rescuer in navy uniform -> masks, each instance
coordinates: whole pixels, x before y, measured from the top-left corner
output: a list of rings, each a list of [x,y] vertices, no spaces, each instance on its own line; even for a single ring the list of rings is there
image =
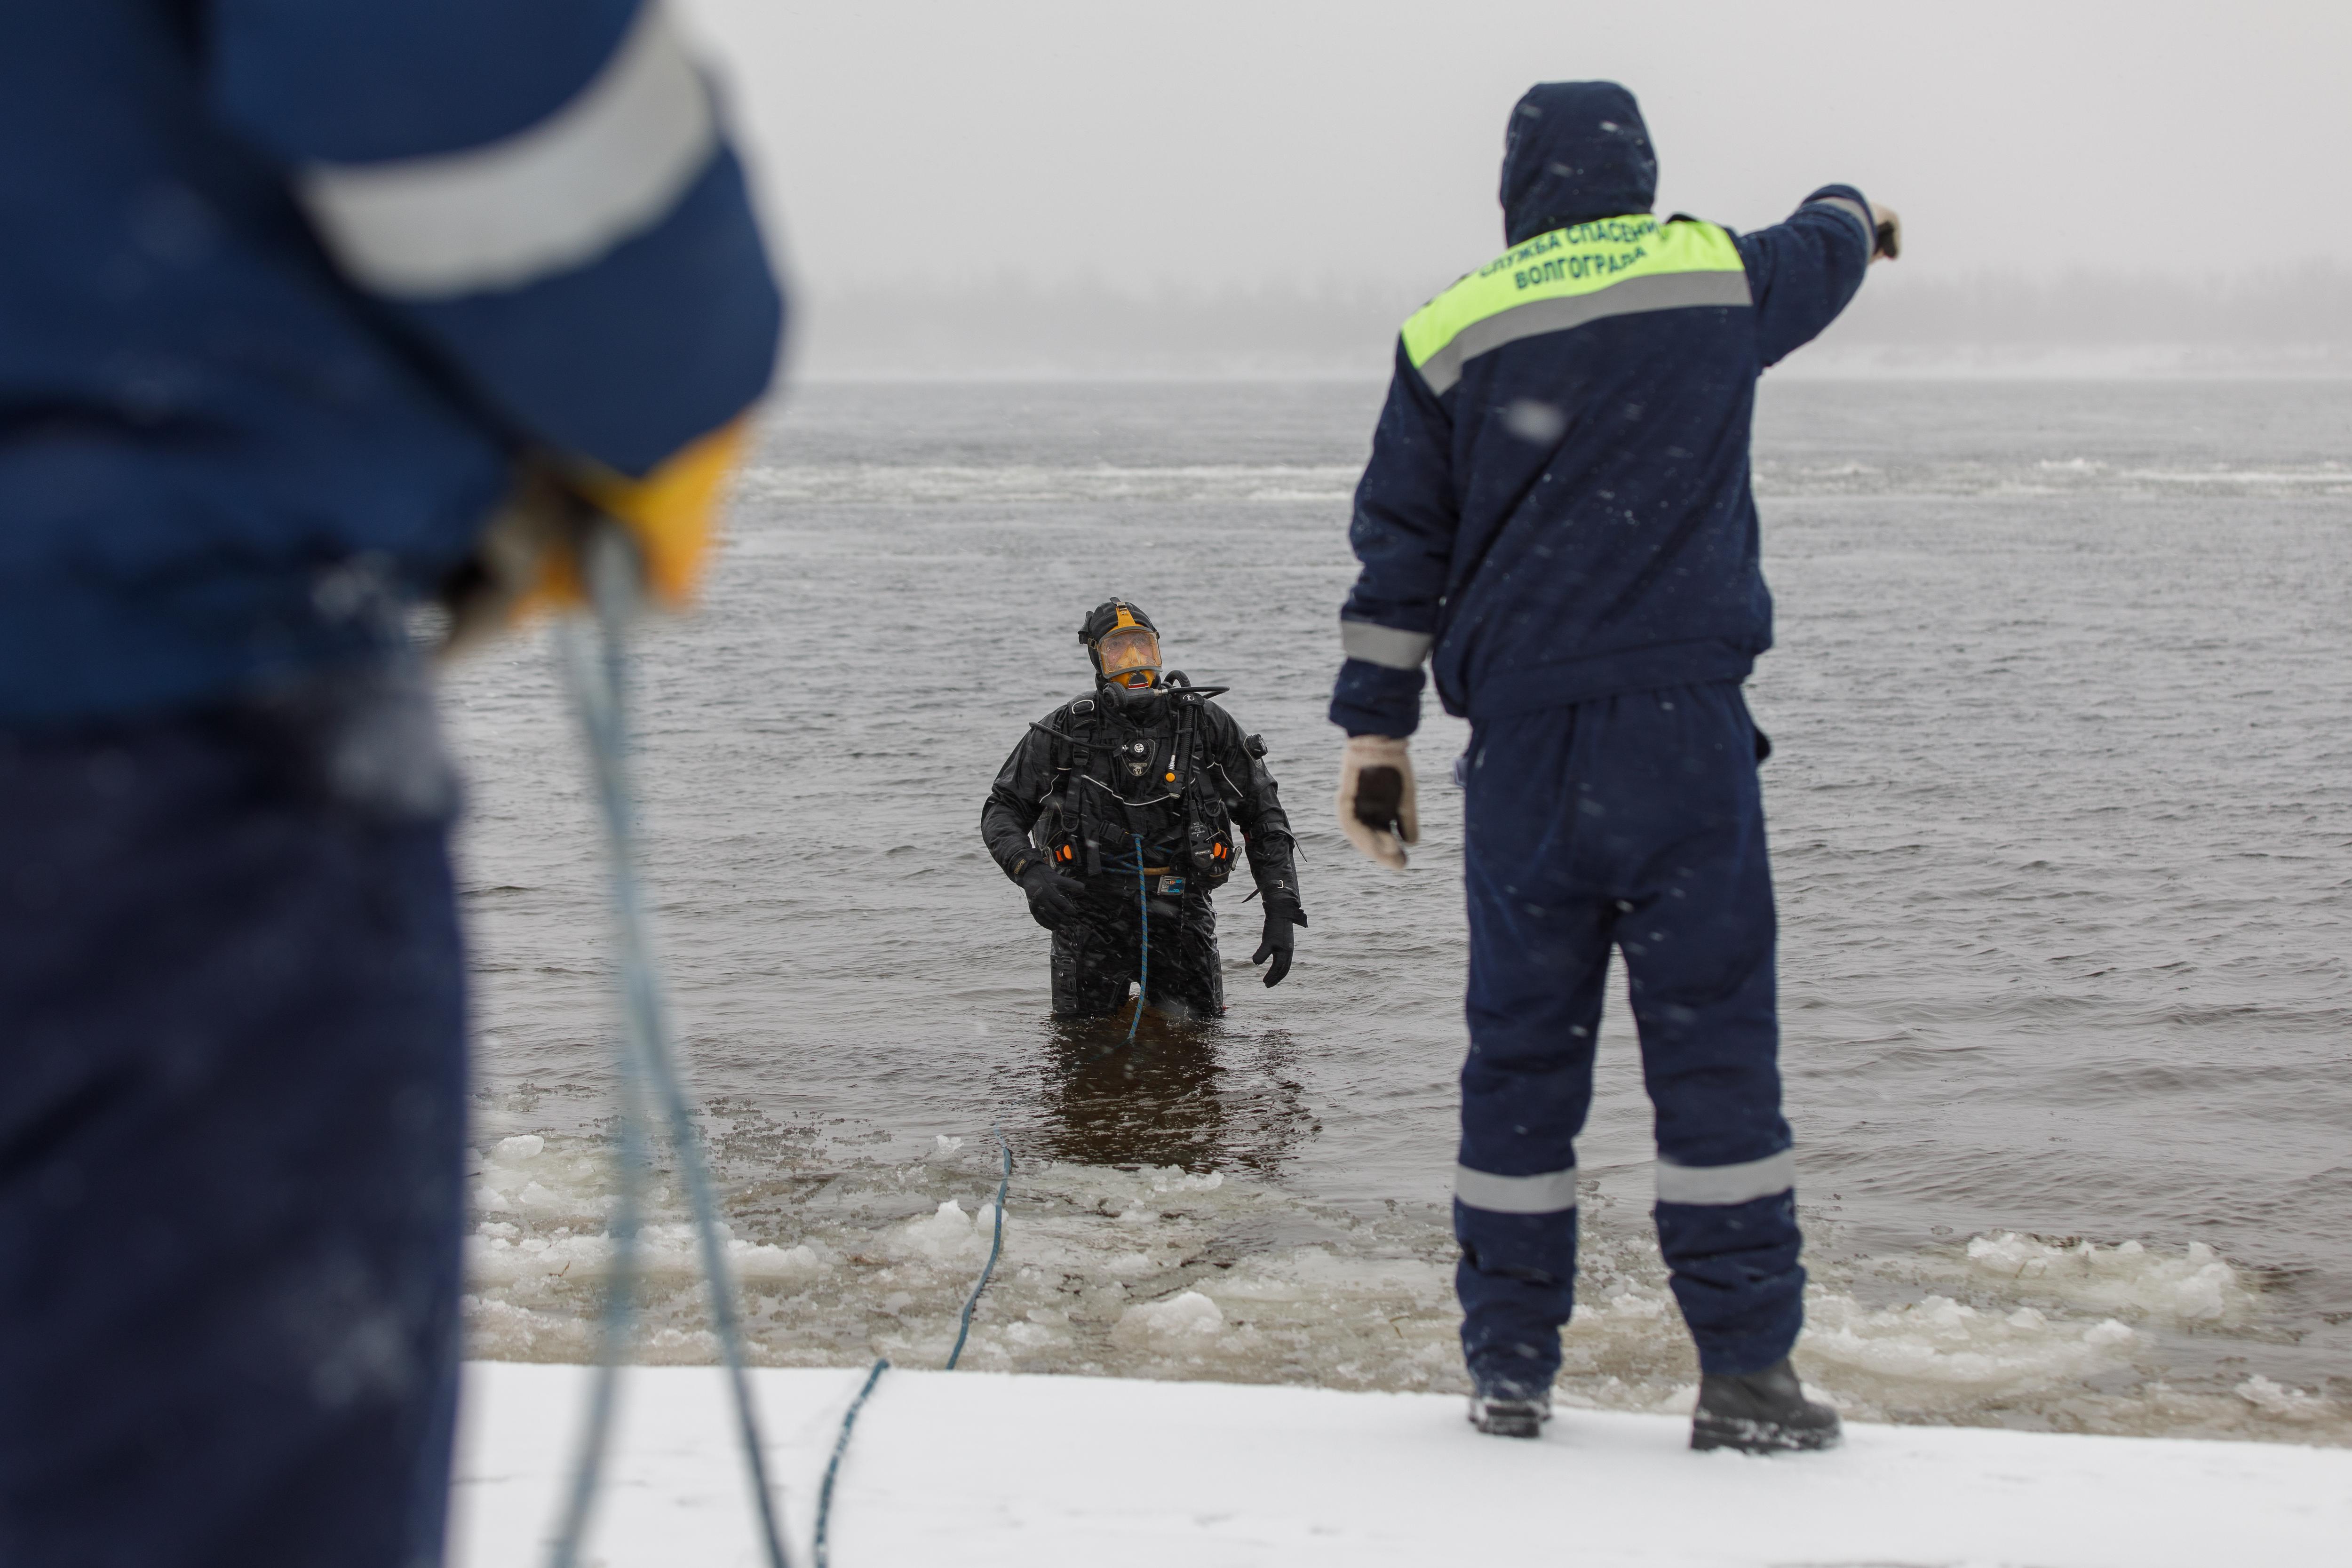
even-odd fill
[[[1739,689],[1771,635],[1748,462],[1754,386],[1760,372],[1818,334],[1856,293],[1870,261],[1899,246],[1895,216],[1844,184],[1816,190],[1785,223],[1743,237],[1694,218],[1652,216],[1656,163],[1633,95],[1612,82],[1538,85],[1513,110],[1501,174],[1507,252],[1434,299],[1406,323],[1350,529],[1362,572],[1341,613],[1344,654],[1330,715],[1348,733],[1339,801],[1341,827],[1368,855],[1400,868],[1417,833],[1410,751],[1427,659],[1446,710],[1469,718],[1464,847],[1471,952],[1454,1213],[1474,1421],[1489,1433],[1532,1437],[1546,1416],[1572,1300],[1576,1235],[1575,1137],[1584,1123],[1611,949],[1623,952],[1657,1137],[1655,1223],[1703,1373],[1693,1445],[1755,1449],[1826,1447],[1839,1436],[1834,1413],[1806,1399],[1787,1358],[1802,1321],[1791,1134],[1780,1110],[1774,969],[1775,919],[1757,773],[1767,748]]]
[[[465,972],[446,843],[457,795],[407,623],[411,607],[440,592],[471,630],[567,582],[565,531],[593,505],[628,530],[656,595],[683,591],[745,410],[771,378],[782,309],[711,91],[658,5],[634,0],[424,0],[396,5],[79,0],[11,7],[0,72],[0,1564],[97,1568],[426,1568],[441,1560],[457,1372],[467,1092]]]
[[[1078,630],[1096,670],[1097,689],[1034,723],[1008,757],[982,808],[982,834],[998,865],[1026,893],[1034,918],[1053,931],[1052,988],[1055,1015],[1072,1018],[1108,1016],[1124,1003],[1130,984],[1144,980],[1149,1005],[1181,1016],[1215,1017],[1225,1008],[1212,894],[1233,872],[1238,826],[1265,915],[1261,942],[1251,962],[1268,965],[1264,984],[1277,985],[1291,969],[1297,927],[1307,925],[1295,872],[1295,843],[1260,742],[1211,699],[1225,689],[1191,687],[1180,672],[1163,673],[1156,626],[1139,606],[1116,598],[1095,608]],[[1144,927],[1149,926],[1149,979],[1145,982]]]

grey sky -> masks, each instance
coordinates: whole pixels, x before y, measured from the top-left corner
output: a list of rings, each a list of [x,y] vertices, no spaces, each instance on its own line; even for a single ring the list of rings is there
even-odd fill
[[[2318,0],[1854,4],[1843,0],[1622,0],[1614,5],[1490,0],[1192,0],[1150,6],[1050,0],[804,5],[780,0],[682,0],[728,77],[795,270],[820,286],[1093,277],[1137,287],[1401,279],[1435,287],[1500,247],[1493,184],[1508,104],[1535,79],[1612,76],[1639,93],[1662,159],[1660,204],[1746,227],[1776,219],[1817,183],[1846,179],[1905,211],[1913,275],[2092,267],[2230,276],[2319,257],[2351,262],[2352,2]]]

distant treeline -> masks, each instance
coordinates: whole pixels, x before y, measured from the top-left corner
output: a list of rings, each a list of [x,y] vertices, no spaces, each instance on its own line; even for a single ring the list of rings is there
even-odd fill
[[[815,374],[1384,374],[1401,321],[1447,279],[1421,284],[1244,287],[1139,295],[1090,281],[1055,286],[1008,279],[944,290],[918,283],[803,290],[800,364]],[[1916,365],[1942,356],[2175,349],[2200,365],[2231,361],[2309,370],[2352,370],[2352,268],[2325,263],[2242,279],[2201,280],[2077,271],[2045,279],[2010,275],[1914,279],[1898,267],[1883,268],[1826,343],[1824,360]]]

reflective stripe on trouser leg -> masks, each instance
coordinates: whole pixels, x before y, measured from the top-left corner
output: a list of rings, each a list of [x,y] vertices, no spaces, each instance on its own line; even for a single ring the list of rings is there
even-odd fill
[[[1559,1171],[1523,1176],[1498,1175],[1463,1165],[1456,1166],[1454,1194],[1457,1200],[1470,1206],[1496,1213],[1524,1215],[1553,1214],[1576,1205],[1576,1172],[1573,1166]]]
[[[1688,1166],[1660,1159],[1655,1169],[1656,1193],[1659,1203],[1716,1206],[1736,1205],[1792,1191],[1795,1173],[1793,1151],[1786,1149],[1761,1159],[1721,1166]]]
[[[1779,1362],[1794,1343],[1801,1326],[1801,1235],[1794,1212],[1794,1152],[1786,1149],[1762,1159],[1714,1167],[1679,1165],[1662,1159],[1656,1164],[1656,1217],[1663,1252],[1672,1271],[1672,1289],[1698,1344],[1705,1371],[1739,1373],[1754,1372]]]
[[[1463,1334],[1466,1360],[1482,1394],[1531,1398],[1548,1392],[1558,1366],[1558,1332],[1572,1312],[1577,1173],[1574,1168],[1530,1175],[1507,1177],[1457,1164],[1455,1175],[1455,1230],[1462,1250],[1456,1271],[1457,1294],[1466,1309]]]

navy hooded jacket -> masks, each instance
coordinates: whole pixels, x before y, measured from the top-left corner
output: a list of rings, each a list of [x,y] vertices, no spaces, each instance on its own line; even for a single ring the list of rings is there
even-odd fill
[[[1509,250],[1424,306],[1400,334],[1391,386],[1356,497],[1349,538],[1362,571],[1341,612],[1344,653],[1330,717],[1352,734],[1409,735],[1417,726],[1425,657],[1447,710],[1478,721],[1630,691],[1745,676],[1771,641],[1771,603],[1761,575],[1748,463],[1754,386],[1761,371],[1821,332],[1858,290],[1874,247],[1872,216],[1859,191],[1837,184],[1815,192],[1786,223],[1744,237],[1691,218],[1652,218],[1656,162],[1633,94],[1607,82],[1539,84],[1515,107],[1500,181]]]
[[[62,723],[205,705],[379,648],[400,635],[398,607],[467,555],[520,448],[538,447],[636,477],[735,416],[768,383],[781,331],[782,303],[709,89],[653,0],[72,0],[12,7],[0,69],[0,724]]]

